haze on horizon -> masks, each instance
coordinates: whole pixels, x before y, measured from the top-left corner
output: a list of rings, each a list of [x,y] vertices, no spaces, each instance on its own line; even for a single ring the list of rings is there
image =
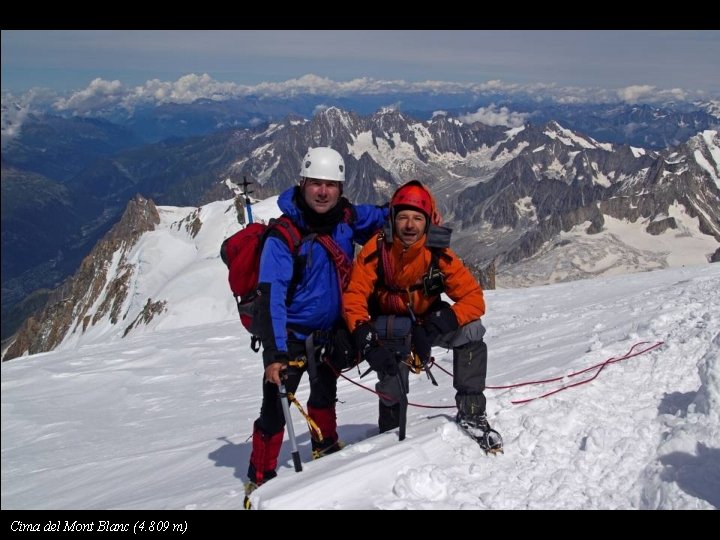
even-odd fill
[[[674,90],[680,99],[685,94],[716,99],[720,94],[720,80],[717,76],[720,60],[720,31],[624,31],[464,30],[440,31],[416,30],[224,31],[130,30],[2,30],[2,90],[16,94],[40,87],[55,92],[74,92],[90,86],[97,79],[129,87],[146,85],[149,81],[174,81],[190,74],[205,75],[219,84],[255,87],[299,78],[310,75],[362,88],[360,81],[390,81],[407,84],[437,82],[467,84],[493,83],[507,89],[516,86],[599,88],[621,91],[629,87]]]

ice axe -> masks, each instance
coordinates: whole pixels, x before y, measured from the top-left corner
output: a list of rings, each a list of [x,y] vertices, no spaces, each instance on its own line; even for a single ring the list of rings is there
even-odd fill
[[[284,384],[281,382],[279,386],[279,398],[281,402],[289,439],[291,443],[293,464],[296,472],[302,472],[302,465],[297,445],[296,439],[289,408],[289,397]]]

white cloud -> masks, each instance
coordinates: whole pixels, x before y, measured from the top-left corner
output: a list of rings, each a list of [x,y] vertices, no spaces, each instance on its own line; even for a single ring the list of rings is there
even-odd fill
[[[229,82],[219,82],[206,75],[188,74],[175,81],[148,80],[143,85],[128,89],[118,81],[109,81],[98,78],[92,81],[87,88],[73,94],[67,98],[59,98],[53,106],[58,110],[70,110],[78,114],[82,114],[101,111],[110,107],[121,106],[130,110],[143,103],[163,104],[168,103],[191,103],[198,99],[222,100],[250,93],[246,87]]]
[[[55,93],[43,88],[35,88],[18,96],[8,91],[2,91],[2,111],[0,136],[0,146],[4,147],[8,143],[20,133],[24,122],[28,115],[34,112],[48,110],[53,102],[57,97]]]
[[[56,109],[61,111],[70,110],[78,114],[85,114],[101,110],[120,104],[127,93],[122,83],[119,80],[109,81],[99,78],[95,78],[86,89],[72,94],[68,99],[61,98],[53,105]]]
[[[206,74],[199,75],[193,74],[188,74],[173,82],[167,82],[156,79],[148,81],[142,86],[136,87],[126,100],[126,105],[133,105],[138,102],[149,101],[161,104],[168,103],[190,103],[198,99],[222,100],[243,93],[243,87],[234,83],[216,81]]]
[[[655,91],[655,87],[650,85],[634,85],[617,90],[618,97],[623,101],[630,103],[635,103],[648,97]]]
[[[492,126],[500,125],[510,127],[518,127],[523,125],[530,113],[522,113],[510,111],[507,107],[502,107],[498,108],[495,104],[491,104],[487,107],[480,107],[476,112],[461,116],[458,119],[465,123],[473,123],[478,121],[484,124]]]
[[[344,81],[338,81],[312,74],[279,82],[263,82],[253,86],[215,80],[210,75],[190,73],[174,81],[150,80],[139,86],[130,87],[117,80],[94,79],[85,89],[60,97],[54,94],[53,110],[83,115],[101,114],[115,107],[122,107],[130,111],[141,104],[190,103],[199,99],[224,100],[254,95],[262,97],[290,97],[300,95],[326,95],[336,97],[342,96],[408,93],[469,94],[477,98],[499,94],[511,97],[568,104],[593,103],[614,103],[619,100],[630,103],[674,101],[709,98],[700,91],[690,91],[679,88],[661,90],[651,85],[636,85],[618,89],[606,89],[594,87],[563,87],[553,83],[511,84],[496,79],[478,83],[466,83],[430,80],[415,82],[401,80],[381,80],[365,77]],[[24,94],[23,100],[40,104],[37,96],[44,92],[44,101],[48,100],[48,91],[35,89]],[[486,112],[488,118],[503,117],[503,112],[492,110]],[[511,117],[506,121],[515,122],[519,121]]]
[[[633,85],[618,90],[617,95],[621,100],[631,104],[638,103],[659,103],[676,100],[681,101],[688,99],[688,92],[680,88],[666,89],[658,89],[654,86],[648,85]]]
[[[11,93],[3,93],[2,118],[0,136],[0,146],[4,148],[6,144],[20,133],[23,122],[28,113],[28,108],[23,106],[13,99]]]

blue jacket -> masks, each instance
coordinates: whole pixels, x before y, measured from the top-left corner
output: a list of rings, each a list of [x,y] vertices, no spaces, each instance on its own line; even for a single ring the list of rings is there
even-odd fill
[[[313,331],[329,331],[342,316],[341,293],[335,266],[324,247],[316,241],[303,240],[296,259],[305,263],[299,273],[300,278],[290,303],[286,305],[287,292],[292,279],[295,261],[285,241],[269,235],[264,245],[260,261],[259,288],[261,297],[258,315],[264,351],[263,355],[265,365],[272,363],[276,354],[287,353],[288,328],[296,338],[303,339]],[[381,227],[388,216],[389,208],[370,205],[351,205],[354,209],[354,218],[350,224],[342,221],[334,227],[331,236],[351,261],[354,257],[354,242],[362,245]],[[278,207],[302,230],[307,229],[302,213],[293,200],[295,187],[282,192],[278,200]]]

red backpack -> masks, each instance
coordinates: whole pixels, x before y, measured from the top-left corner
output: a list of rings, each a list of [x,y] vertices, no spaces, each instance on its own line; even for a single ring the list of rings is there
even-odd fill
[[[294,261],[292,278],[287,291],[286,305],[290,305],[296,289],[301,280],[304,262],[298,255],[302,241],[311,236],[316,238],[328,251],[331,260],[339,270],[339,280],[344,286],[349,278],[349,261],[345,261],[345,267],[340,260],[346,256],[329,236],[315,235],[304,237],[289,217],[283,215],[277,219],[271,219],[268,225],[257,223],[251,223],[223,241],[220,250],[221,258],[229,269],[228,278],[229,284],[235,298],[242,324],[252,335],[251,347],[256,353],[259,349],[259,340],[256,329],[253,325],[253,306],[256,298],[261,254],[266,238],[271,235],[282,238],[286,243]],[[354,208],[347,208],[343,213],[342,222],[352,226],[356,218]],[[339,269],[344,266],[343,271]]]
[[[300,232],[290,219],[284,215],[277,219],[271,219],[268,225],[253,222],[223,241],[220,251],[221,258],[229,270],[228,278],[229,284],[235,298],[242,324],[251,334],[255,334],[253,327],[252,312],[254,301],[257,297],[260,257],[265,240],[271,233],[285,240],[293,258],[297,257],[302,239]]]

